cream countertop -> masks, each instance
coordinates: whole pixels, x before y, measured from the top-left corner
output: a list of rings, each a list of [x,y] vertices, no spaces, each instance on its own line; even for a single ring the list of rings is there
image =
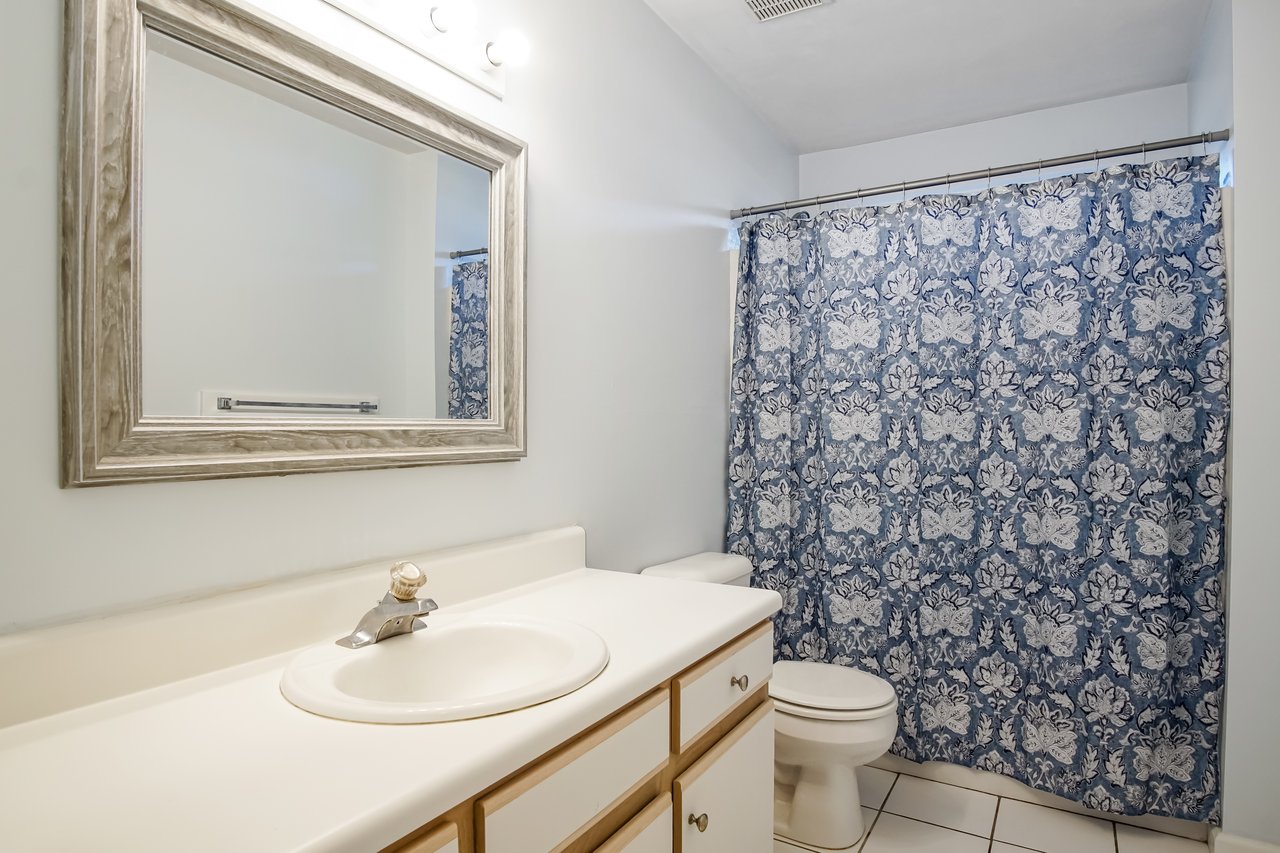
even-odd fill
[[[602,674],[578,691],[542,705],[492,717],[438,724],[390,726],[333,721],[296,709],[279,694],[281,670],[294,651],[0,730],[0,849],[20,851],[114,850],[255,851],[377,851],[606,717],[776,611],[781,599],[768,591],[581,569],[440,610],[564,618],[594,629],[608,644],[611,660]]]

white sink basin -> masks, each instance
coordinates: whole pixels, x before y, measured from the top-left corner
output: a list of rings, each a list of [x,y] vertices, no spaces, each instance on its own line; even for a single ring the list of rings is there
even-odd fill
[[[423,723],[469,719],[527,707],[571,693],[589,682],[603,670],[610,657],[603,639],[593,631],[574,623],[556,620],[459,614],[430,616],[427,628],[355,650],[330,644],[305,650],[288,664],[281,679],[282,695],[299,708],[328,717],[350,721],[382,723]]]

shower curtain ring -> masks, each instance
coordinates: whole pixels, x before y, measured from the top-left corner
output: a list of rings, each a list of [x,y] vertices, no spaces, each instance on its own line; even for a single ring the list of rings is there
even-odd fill
[[[907,200],[907,183],[905,180],[902,184],[902,203],[905,204]]]
[[[1099,151],[1095,149],[1094,155],[1095,165],[1095,173],[1100,172],[1100,166]]]
[[[945,190],[947,194],[951,194],[951,176],[948,172],[945,179]]]
[[[1147,153],[1147,145],[1144,141],[1142,144],[1142,150],[1143,164],[1144,166],[1148,164]]]
[[[987,170],[988,186],[987,188],[989,192],[993,187],[992,175],[992,168],[988,166]]]
[[[1043,160],[1040,160],[1038,164],[1038,181],[1043,181]]]

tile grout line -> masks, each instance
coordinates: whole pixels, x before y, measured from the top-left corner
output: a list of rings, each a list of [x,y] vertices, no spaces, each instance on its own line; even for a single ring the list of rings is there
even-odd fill
[[[986,836],[982,836],[976,833],[963,830],[930,821],[917,817],[907,815],[888,810],[887,806],[891,795],[899,779],[903,776],[909,776],[927,782],[934,781],[902,773],[896,775],[894,780],[891,784],[889,790],[886,794],[881,808],[879,813],[887,814],[904,819],[910,820],[934,827],[959,833],[979,838],[984,838],[991,841],[994,831],[995,816],[993,819],[991,835]],[[998,812],[1000,798],[996,797],[997,802],[996,807],[996,811]],[[965,788],[961,786],[950,786],[959,788],[962,790],[974,790]],[[973,791],[976,793],[986,793],[982,792]]]
[[[870,824],[866,829],[865,833],[857,846],[855,853],[859,853],[864,850],[869,841],[870,836],[878,821],[883,812],[877,810]]]
[[[997,797],[996,807],[992,822],[991,832],[987,849],[989,853],[993,853],[995,840],[994,837],[995,824],[998,819],[999,810],[1002,797]]]
[[[902,774],[895,773],[889,787],[886,791],[879,807],[875,810],[875,814],[863,837],[857,847],[857,853],[865,849],[871,834],[883,813],[883,807],[886,805],[891,794]]]
[[[891,795],[899,780],[903,774],[895,774],[880,804],[877,808],[877,812],[883,811]]]
[[[976,833],[958,829],[918,818],[900,814],[894,812],[884,811],[883,813],[906,820],[912,821],[953,832],[985,840],[990,840],[989,836],[983,836]]]
[[[1007,841],[1001,841],[1002,844],[1020,850],[1028,851],[1028,853],[1043,853],[1045,852],[1032,848],[1026,847],[1022,845]],[[993,843],[994,845],[994,838]]]

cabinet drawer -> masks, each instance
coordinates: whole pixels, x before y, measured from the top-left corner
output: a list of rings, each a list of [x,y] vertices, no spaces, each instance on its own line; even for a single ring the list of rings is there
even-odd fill
[[[546,853],[566,847],[594,818],[631,793],[665,765],[669,756],[670,701],[665,688],[653,693],[477,803],[477,825],[480,853]]]
[[[670,793],[663,793],[596,850],[595,853],[672,853],[673,847],[672,818],[672,798]]]
[[[672,731],[672,752],[682,751],[723,716],[767,682],[772,672],[773,648],[771,623],[765,622],[677,677],[674,682],[674,687],[678,712]]]
[[[774,741],[773,702],[767,698],[760,706],[675,780],[676,832],[681,840],[678,849],[683,853],[769,853],[773,848],[773,759]]]
[[[459,853],[459,838],[457,825],[452,822],[447,822],[426,835],[395,848],[395,853]]]

